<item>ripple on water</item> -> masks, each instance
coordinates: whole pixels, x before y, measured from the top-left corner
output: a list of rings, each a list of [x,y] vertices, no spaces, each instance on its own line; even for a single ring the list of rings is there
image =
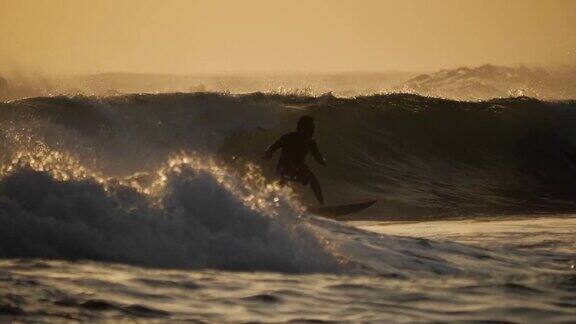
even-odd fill
[[[175,281],[171,280],[147,279],[149,278],[137,278],[131,280],[142,284],[146,286],[158,288],[172,288],[190,290],[196,290],[201,288],[201,286],[195,282],[190,280]]]
[[[283,302],[281,297],[270,294],[258,294],[256,295],[255,295],[243,298],[242,299],[246,301],[253,302],[263,303],[274,304]]]
[[[91,299],[82,301],[74,299],[65,299],[54,302],[56,305],[60,306],[80,308],[92,311],[101,312],[114,311],[138,317],[166,317],[170,315],[168,312],[161,310],[137,304],[127,305],[123,305],[121,304],[99,299]]]

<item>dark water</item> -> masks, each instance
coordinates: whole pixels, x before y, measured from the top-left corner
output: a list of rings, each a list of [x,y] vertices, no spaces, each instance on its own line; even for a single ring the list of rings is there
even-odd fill
[[[287,273],[280,271],[241,271],[166,269],[132,266],[115,263],[64,260],[54,261],[35,259],[7,259],[0,262],[0,319],[10,321],[16,319],[43,322],[66,321],[114,321],[125,320],[148,321],[254,322],[507,322],[515,323],[572,322],[576,316],[576,277],[573,233],[576,228],[575,218],[549,218],[524,221],[487,221],[472,223],[465,221],[448,221],[440,223],[384,224],[356,224],[371,232],[362,231],[346,225],[312,219],[302,220],[312,232],[330,242],[329,250],[343,262],[318,272]],[[290,244],[300,244],[297,237]]]

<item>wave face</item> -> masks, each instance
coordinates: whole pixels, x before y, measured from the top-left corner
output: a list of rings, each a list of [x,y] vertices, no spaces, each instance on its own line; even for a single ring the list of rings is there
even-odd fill
[[[576,189],[576,169],[567,156],[574,152],[575,135],[573,125],[576,116],[573,102],[549,103],[526,98],[502,99],[476,103],[452,101],[405,95],[387,95],[350,99],[320,98],[300,110],[285,113],[276,126],[262,130],[242,131],[229,138],[221,151],[252,160],[257,159],[263,147],[282,133],[291,129],[300,115],[307,114],[314,116],[317,122],[317,140],[329,163],[329,168],[313,168],[329,187],[327,195],[335,201],[343,201],[355,196],[371,196],[380,200],[379,208],[371,211],[397,218],[484,213],[494,214],[573,211]]]
[[[460,102],[402,94],[374,96],[346,99],[329,96],[310,97],[257,94],[243,95],[206,94],[188,94],[131,95],[114,97],[68,97],[34,98],[2,104],[0,124],[5,131],[2,142],[7,163],[16,152],[37,150],[38,145],[72,155],[84,166],[110,176],[123,176],[156,170],[173,154],[184,152],[212,157],[240,170],[249,162],[260,164],[260,157],[265,148],[284,132],[291,131],[300,115],[309,114],[316,118],[316,139],[330,165],[320,169],[310,162],[312,168],[323,181],[328,203],[370,196],[381,201],[371,212],[394,219],[487,213],[495,214],[547,212],[573,212],[576,207],[576,168],[569,158],[575,150],[576,134],[573,125],[576,115],[575,102],[544,102],[524,97],[476,102]],[[311,192],[298,187],[301,201],[312,202]],[[273,179],[274,166],[261,164],[264,176]]]
[[[521,98],[472,103],[403,95],[374,96],[349,99],[273,95],[165,94],[97,98],[83,97],[33,98],[0,105],[0,114],[0,274],[0,321],[26,320],[49,321],[167,320],[221,322],[311,321],[420,322],[457,321],[570,321],[574,316],[574,288],[573,219],[548,218],[528,222],[489,221],[479,225],[469,220],[440,222],[435,228],[426,223],[378,226],[370,222],[356,226],[306,214],[304,206],[311,200],[308,190],[280,186],[272,180],[274,167],[259,164],[261,153],[276,137],[292,129],[298,117],[308,113],[317,119],[317,140],[328,161],[328,168],[312,167],[324,184],[328,202],[333,203],[368,196],[377,197],[380,203],[365,215],[383,219],[438,218],[451,214],[473,219],[475,213],[552,212],[573,211],[576,173],[570,160],[574,139],[575,102],[550,103]]]

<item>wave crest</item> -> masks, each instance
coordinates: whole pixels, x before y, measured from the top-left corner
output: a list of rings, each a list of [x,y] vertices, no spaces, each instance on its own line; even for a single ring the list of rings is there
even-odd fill
[[[148,175],[148,187],[136,178],[143,178],[144,174],[120,179],[93,177],[78,173],[72,173],[80,176],[55,178],[65,168],[50,169],[50,163],[43,165],[36,160],[27,167],[15,167],[5,174],[0,183],[2,191],[0,221],[3,225],[0,229],[0,257],[19,257],[81,259],[127,263],[157,267],[208,268],[232,270],[262,270],[292,272],[338,271],[340,262],[324,248],[321,241],[299,220],[301,213],[297,204],[291,200],[291,191],[269,185],[265,191],[253,191],[244,179],[238,178],[212,163],[192,157],[180,156],[172,159],[154,175]],[[61,155],[53,153],[48,158]]]

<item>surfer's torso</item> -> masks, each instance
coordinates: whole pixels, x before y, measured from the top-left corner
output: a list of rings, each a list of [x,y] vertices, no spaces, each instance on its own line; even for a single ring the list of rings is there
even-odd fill
[[[316,142],[311,138],[299,132],[292,132],[282,136],[280,140],[281,150],[282,148],[281,155],[278,165],[286,167],[293,166],[299,166],[304,164],[306,155],[312,150],[317,149]]]
[[[316,143],[311,137],[302,132],[296,132],[298,131],[286,134],[279,139],[278,144],[282,151],[277,168],[277,173],[283,181],[288,180],[297,181],[303,184],[308,184],[310,180],[310,171],[305,163],[305,158],[307,154],[311,152],[314,154],[318,151]]]

